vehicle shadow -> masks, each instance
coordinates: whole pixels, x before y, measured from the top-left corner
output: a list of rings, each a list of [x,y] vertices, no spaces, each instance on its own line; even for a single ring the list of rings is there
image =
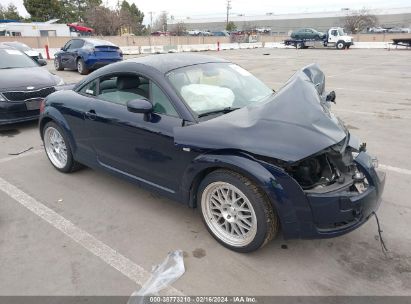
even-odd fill
[[[27,130],[37,128],[38,123],[37,119],[36,121],[31,121],[20,123],[4,125],[5,126],[0,126],[0,137],[13,137]]]

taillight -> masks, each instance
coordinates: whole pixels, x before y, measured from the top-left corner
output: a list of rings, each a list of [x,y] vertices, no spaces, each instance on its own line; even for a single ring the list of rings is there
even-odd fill
[[[40,114],[44,113],[45,109],[45,105],[46,101],[47,100],[43,99],[40,104]]]

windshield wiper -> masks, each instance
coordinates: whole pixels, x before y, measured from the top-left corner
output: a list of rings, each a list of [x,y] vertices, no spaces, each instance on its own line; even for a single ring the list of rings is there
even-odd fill
[[[226,108],[215,110],[199,114],[198,117],[200,118],[202,117],[211,115],[216,114],[222,113],[225,114],[234,111],[241,108],[237,107],[226,107]]]
[[[1,69],[12,69],[16,67],[2,67],[4,68],[0,68]]]

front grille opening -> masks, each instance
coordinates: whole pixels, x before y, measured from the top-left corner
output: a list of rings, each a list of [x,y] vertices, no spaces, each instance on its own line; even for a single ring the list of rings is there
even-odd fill
[[[55,88],[53,87],[48,87],[43,89],[28,91],[14,91],[4,92],[2,93],[5,98],[10,101],[24,101],[29,99],[38,98],[43,98],[47,97],[51,93],[55,92]]]

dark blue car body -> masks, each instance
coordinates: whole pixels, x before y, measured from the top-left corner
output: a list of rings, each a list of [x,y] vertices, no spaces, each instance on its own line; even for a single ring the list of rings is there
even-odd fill
[[[324,76],[314,65],[299,72],[268,102],[262,105],[248,107],[202,122],[192,113],[172,87],[164,74],[179,67],[200,64],[226,62],[225,60],[202,56],[176,54],[145,57],[108,66],[93,73],[75,86],[73,90],[56,92],[48,97],[39,123],[40,133],[47,122],[54,121],[66,132],[75,160],[90,167],[107,171],[195,208],[197,203],[197,189],[202,179],[213,170],[224,168],[237,172],[253,181],[268,197],[279,218],[284,238],[324,238],[338,236],[353,230],[364,224],[379,207],[386,177],[374,168],[373,160],[341,123],[321,106],[319,100],[324,91]],[[148,120],[145,114],[132,113],[123,107],[80,94],[79,90],[92,81],[107,74],[117,72],[137,73],[149,79],[161,87],[178,112],[179,118],[153,113]],[[356,151],[352,165],[367,178],[368,185],[361,193],[353,189],[354,182],[350,176],[328,188],[305,190],[286,168],[305,159],[328,152],[334,146],[342,147],[340,151]]]
[[[83,60],[86,70],[94,70],[108,64],[120,61],[123,59],[123,55],[119,47],[108,41],[89,38],[75,38],[68,41],[62,49],[55,54],[55,60],[58,60],[61,68],[77,69],[77,64],[80,59]]]

